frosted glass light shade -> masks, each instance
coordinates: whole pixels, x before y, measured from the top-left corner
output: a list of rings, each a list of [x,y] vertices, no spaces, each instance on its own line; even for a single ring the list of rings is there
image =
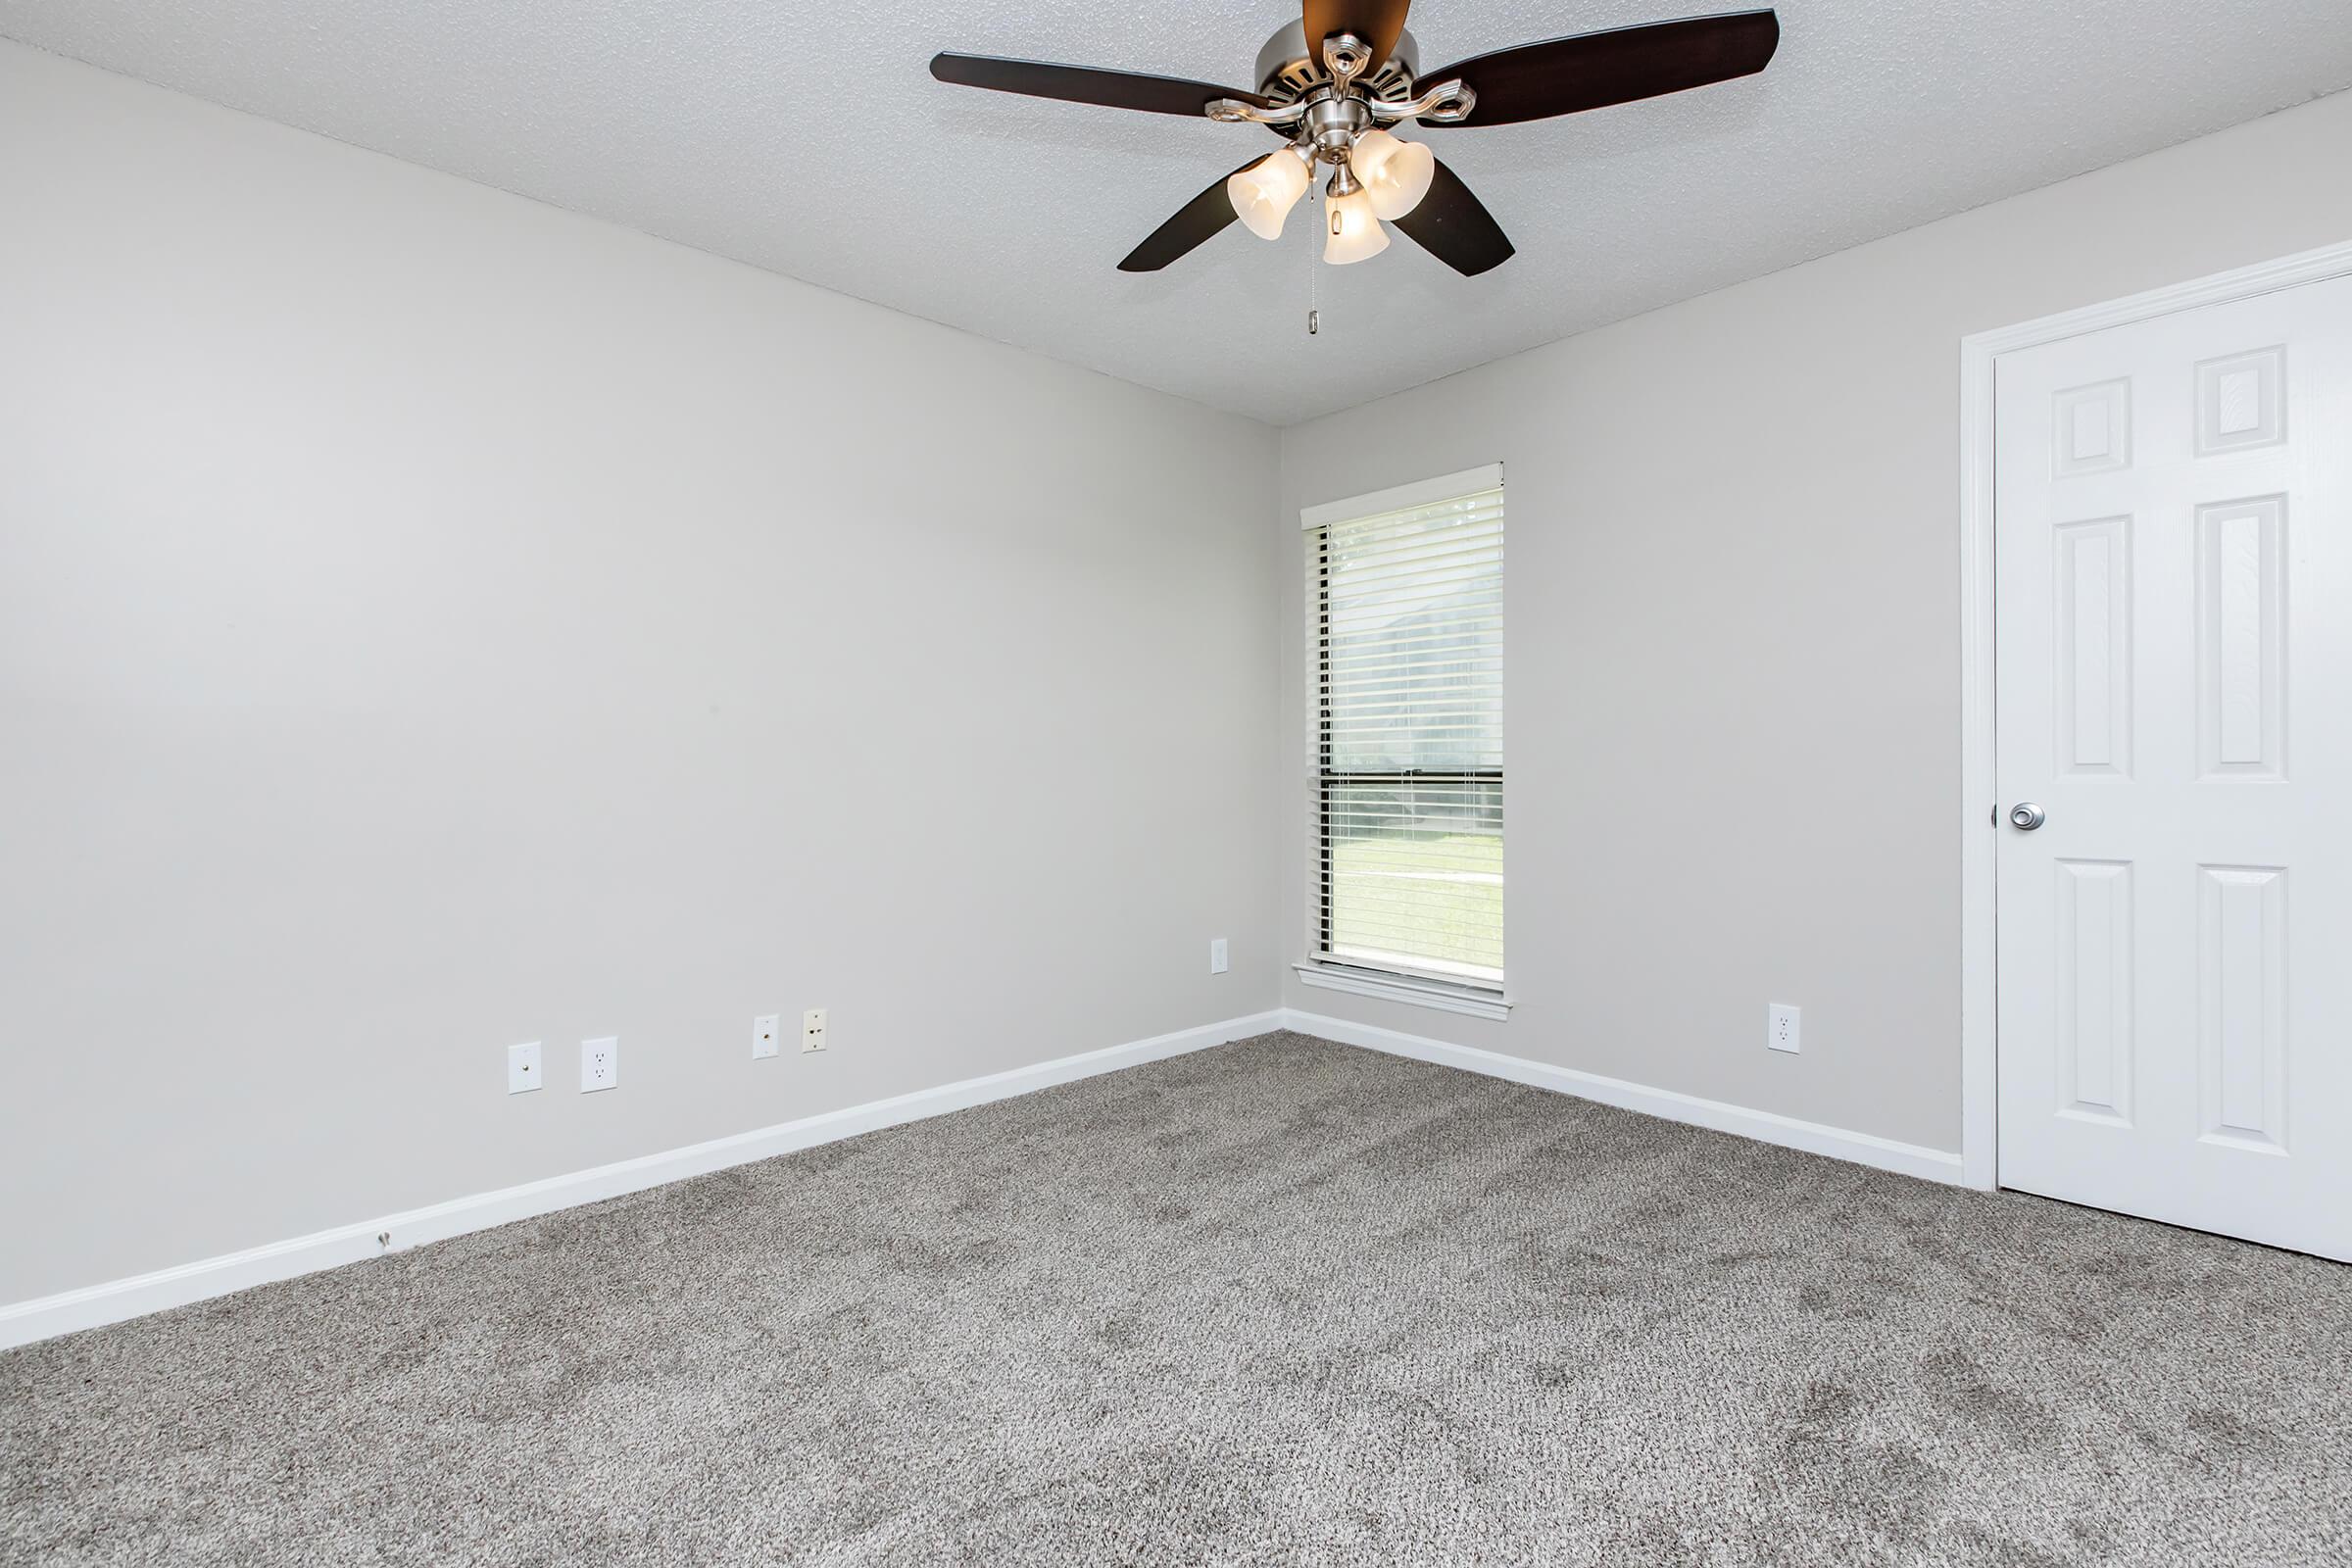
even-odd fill
[[[1376,255],[1389,245],[1389,237],[1376,217],[1366,193],[1359,191],[1348,195],[1333,197],[1327,202],[1328,229],[1323,259],[1329,265],[1348,265]]]
[[[1354,142],[1348,163],[1365,189],[1376,218],[1393,221],[1411,213],[1426,195],[1434,178],[1435,157],[1426,146],[1403,141],[1384,129],[1374,128],[1362,132]]]
[[[1227,194],[1239,219],[1250,231],[1267,240],[1278,239],[1288,214],[1307,188],[1308,174],[1304,163],[1295,151],[1285,148],[1227,177]]]

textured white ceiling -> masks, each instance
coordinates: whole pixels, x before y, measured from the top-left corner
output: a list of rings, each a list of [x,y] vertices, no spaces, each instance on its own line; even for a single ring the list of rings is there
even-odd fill
[[[1273,139],[1261,129],[1030,100],[935,83],[925,63],[940,48],[1152,71],[1244,86],[1264,37],[1294,13],[1275,0],[1176,0],[1112,7],[1073,0],[934,0],[924,7],[714,0],[0,0],[0,34],[411,161],[618,222],[1203,402],[1283,423],[1317,415],[2352,85],[2352,29],[2341,0],[1784,0],[1781,52],[1763,76],[1557,122],[1424,133],[1498,216],[1520,254],[1484,278],[1461,279],[1400,236],[1385,255],[1348,269],[1309,268],[1313,229],[1297,220],[1277,245],[1235,227],[1161,274],[1123,275],[1114,264],[1169,212]],[[1431,68],[1501,45],[1750,2],[1690,0],[1422,0],[1410,21]],[[1324,331],[1302,334],[1311,270]]]

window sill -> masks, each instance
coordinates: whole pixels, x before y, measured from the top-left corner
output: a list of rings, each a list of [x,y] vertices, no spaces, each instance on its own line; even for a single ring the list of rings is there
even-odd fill
[[[1298,961],[1293,966],[1304,985],[1483,1018],[1506,1021],[1512,1004],[1497,993],[1309,961]]]

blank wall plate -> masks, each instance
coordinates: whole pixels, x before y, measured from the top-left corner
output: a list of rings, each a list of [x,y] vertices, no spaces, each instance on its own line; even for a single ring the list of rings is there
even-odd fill
[[[779,1049],[778,1040],[780,1016],[771,1014],[756,1016],[754,1024],[752,1054],[755,1058],[776,1056]]]
[[[616,1088],[617,1083],[617,1037],[605,1037],[581,1041],[580,1050],[580,1089],[584,1094]]]
[[[1209,972],[1213,974],[1227,973],[1229,967],[1227,939],[1211,939],[1209,946]]]
[[[514,1094],[536,1091],[543,1083],[541,1042],[512,1045],[508,1050],[508,1093]]]
[[[1800,1052],[1800,1009],[1793,1004],[1770,1004],[1768,1007],[1767,1030],[1767,1044],[1769,1049],[1793,1054]]]

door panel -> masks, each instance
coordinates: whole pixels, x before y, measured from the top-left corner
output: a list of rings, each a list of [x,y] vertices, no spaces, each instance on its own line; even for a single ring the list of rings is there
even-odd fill
[[[2000,358],[1996,366],[1997,772],[2002,809],[2033,801],[2047,813],[2036,831],[1998,827],[1999,1180],[2006,1186],[2352,1260],[2352,279],[2339,279],[2102,331]]]

